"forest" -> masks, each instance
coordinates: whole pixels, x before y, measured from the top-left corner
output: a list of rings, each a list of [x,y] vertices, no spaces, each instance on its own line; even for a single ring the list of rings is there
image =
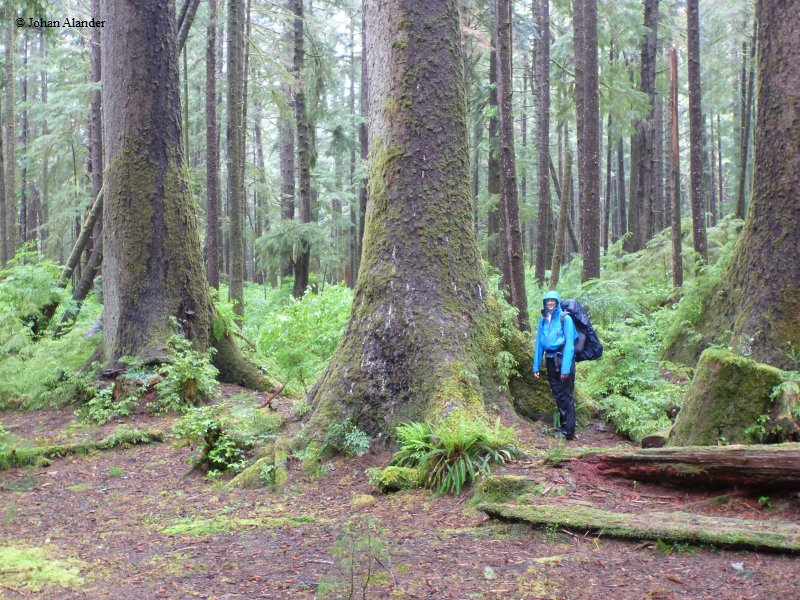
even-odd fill
[[[0,598],[790,598],[798,593],[800,534],[800,7],[795,0],[361,0],[1,0],[0,111]]]

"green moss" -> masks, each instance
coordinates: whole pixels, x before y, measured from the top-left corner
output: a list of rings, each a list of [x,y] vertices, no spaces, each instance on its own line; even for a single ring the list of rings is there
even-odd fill
[[[415,468],[411,468],[391,466],[381,469],[369,469],[369,475],[370,485],[381,493],[385,494],[419,487],[419,471]]]
[[[800,526],[784,522],[759,521],[705,516],[678,512],[666,513],[651,512],[643,514],[619,513],[581,506],[569,505],[553,505],[521,506],[512,504],[482,503],[477,508],[495,518],[544,526],[564,527],[583,533],[589,531],[614,537],[686,542],[743,548],[764,549],[792,552],[800,552]]]
[[[702,354],[690,386],[667,443],[668,446],[715,445],[721,440],[728,443],[748,443],[753,440],[746,430],[756,424],[760,416],[770,412],[772,390],[783,381],[782,372],[773,367],[761,364],[721,349],[708,349]]]
[[[91,451],[104,450],[126,445],[143,444],[163,441],[163,432],[134,430],[121,426],[115,429],[109,436],[100,440],[90,440],[75,444],[40,446],[21,446],[11,448],[0,453],[0,470],[31,465],[42,466],[49,466],[50,459],[73,454],[85,454]]]
[[[49,557],[54,553],[50,548],[3,546],[0,549],[0,587],[22,588],[36,592],[40,592],[49,586],[56,585],[65,588],[80,586],[85,580],[79,575],[83,564],[75,559],[63,560],[57,560]]]
[[[185,517],[166,527],[161,530],[163,534],[172,536],[179,535],[202,536],[224,534],[247,529],[264,528],[294,527],[315,522],[312,516],[287,517],[237,518],[232,518],[225,515],[221,515],[216,517],[207,519],[194,517]]]

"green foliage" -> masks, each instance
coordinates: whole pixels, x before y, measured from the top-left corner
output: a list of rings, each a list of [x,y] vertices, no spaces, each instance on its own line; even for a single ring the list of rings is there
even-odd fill
[[[459,495],[462,489],[472,484],[478,476],[490,474],[490,463],[505,463],[520,454],[515,444],[515,434],[512,429],[502,427],[498,419],[493,426],[481,420],[467,418],[459,414],[453,415],[434,424],[415,422],[402,424],[397,427],[397,439],[400,447],[393,457],[390,464],[403,467],[414,467],[418,469],[421,484],[440,493],[450,493]]]
[[[331,597],[340,598],[373,597],[368,592],[370,587],[386,581],[385,574],[382,570],[389,561],[389,545],[383,537],[385,531],[374,523],[370,516],[366,515],[362,517],[356,517],[347,522],[341,534],[330,550],[330,554],[337,562],[334,576],[323,579],[318,588],[319,596],[323,598]]]
[[[271,374],[287,384],[288,394],[305,393],[307,388],[324,370],[334,353],[349,318],[352,290],[342,285],[330,285],[318,294],[306,294],[301,300],[295,300],[279,289],[269,292],[278,299],[260,300],[246,298],[248,313],[243,333],[256,341],[258,349],[266,359]]]
[[[62,311],[57,312],[52,322],[59,322],[69,291],[56,285],[60,270],[58,266],[35,253],[21,250],[0,273],[0,329],[3,333],[0,337],[0,408],[15,408],[30,410],[56,406],[93,395],[88,388],[92,375],[90,371],[81,372],[81,367],[90,358],[102,337],[90,332],[93,323],[100,315],[101,307],[92,295],[84,303],[77,324],[56,340],[50,334],[52,329],[42,318],[42,309],[49,304],[57,301],[62,305]]]
[[[334,422],[329,425],[324,438],[324,444],[328,450],[338,453],[344,454],[351,457],[364,455],[369,451],[370,445],[370,440],[369,436],[358,428],[354,422],[348,420],[340,422]]]
[[[216,378],[218,371],[211,363],[213,348],[201,353],[195,350],[191,342],[180,335],[173,335],[168,342],[172,362],[159,368],[160,381],[155,386],[158,397],[149,407],[158,412],[184,412],[190,406],[202,401],[219,397],[219,388]]]
[[[176,422],[173,431],[182,444],[196,446],[200,452],[193,457],[197,465],[208,469],[210,473],[233,472],[241,471],[246,465],[249,451],[273,438],[282,425],[281,417],[259,410],[253,397],[239,396],[230,399],[227,403],[200,407],[192,407]]]

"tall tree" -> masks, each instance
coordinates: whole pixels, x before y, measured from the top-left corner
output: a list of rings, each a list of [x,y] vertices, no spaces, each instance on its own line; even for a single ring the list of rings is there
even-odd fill
[[[670,139],[670,150],[669,173],[671,196],[669,200],[671,204],[671,223],[673,287],[680,288],[683,284],[680,194],[680,161],[678,123],[678,85],[677,54],[675,48],[671,48],[669,52],[670,84],[669,107]]]
[[[182,149],[178,69],[174,5],[168,0],[154,0],[120,3],[113,0],[102,0],[100,17],[106,24],[101,34],[103,84],[102,95],[106,171],[103,212],[104,230],[103,290],[104,300],[103,330],[106,361],[115,367],[123,356],[132,356],[148,364],[168,360],[168,341],[176,326],[200,350],[215,346],[214,360],[222,380],[242,383],[262,390],[269,387],[261,374],[244,359],[227,333],[216,338],[212,333],[213,307],[203,266],[198,223]]]
[[[511,31],[512,25],[510,0],[497,0],[496,7],[498,70],[498,87],[500,115],[501,206],[502,237],[503,241],[501,251],[506,253],[505,265],[507,270],[502,275],[510,294],[510,302],[518,311],[518,327],[523,331],[530,330],[524,274],[524,256],[519,217],[519,207],[515,155],[514,128],[512,106],[512,58]]]
[[[481,339],[490,329],[494,314],[472,224],[461,36],[456,0],[430,0],[426,2],[387,1],[367,3],[368,73],[370,104],[370,193],[361,270],[356,287],[350,321],[330,365],[308,396],[315,410],[306,429],[313,436],[324,432],[331,420],[349,417],[367,433],[392,435],[397,422],[432,418],[459,409],[471,414],[483,413],[483,390],[492,391],[491,377],[485,368]]]
[[[551,273],[549,283],[550,289],[556,289],[559,281],[561,265],[565,247],[566,233],[572,190],[572,167],[573,157],[571,147],[567,139],[566,151],[566,155],[564,167],[564,182],[559,211],[559,218],[555,244],[555,248],[551,265]]]
[[[750,55],[748,76],[743,94],[744,99],[741,122],[740,138],[739,173],[737,192],[737,200],[735,211],[736,218],[744,219],[746,212],[746,204],[747,192],[746,187],[750,141],[751,117],[753,110],[755,57],[757,44],[757,19],[754,23],[753,39],[750,44]]]
[[[686,8],[687,14],[688,73],[689,93],[690,149],[690,193],[692,214],[694,249],[704,262],[708,261],[705,218],[705,205],[703,191],[704,157],[702,107],[701,98],[700,59],[699,0],[687,0]]]
[[[294,105],[297,136],[297,163],[299,187],[300,223],[312,223],[311,172],[311,136],[304,88],[305,84],[304,15],[303,0],[289,0],[293,19],[293,87]],[[305,292],[309,282],[310,245],[302,239],[294,266],[294,274],[293,297],[300,298]]]
[[[756,118],[753,197],[730,264],[717,289],[713,291],[698,322],[702,335],[692,355],[697,356],[702,348],[720,338],[720,332],[732,332],[731,345],[736,352],[748,354],[755,360],[786,369],[797,369],[797,350],[800,346],[800,268],[800,204],[797,200],[800,193],[800,137],[796,134],[800,126],[800,14],[793,3],[782,0],[759,0],[757,5],[758,33],[758,95]]]
[[[245,25],[243,0],[228,0],[227,71],[227,120],[226,131],[229,216],[230,258],[229,287],[229,298],[234,304],[234,311],[240,316],[244,314],[244,294],[243,290],[244,274],[244,195],[243,166],[244,160],[242,138],[244,134],[243,119],[244,101],[243,97],[244,73],[244,29]]]
[[[493,22],[490,37],[489,97],[488,101],[490,114],[488,123],[489,149],[487,161],[487,190],[489,198],[489,208],[487,216],[487,231],[488,237],[487,260],[493,266],[502,270],[503,258],[501,236],[501,217],[499,204],[501,191],[500,168],[499,111],[499,104],[497,88],[497,57],[496,28]],[[496,20],[495,8],[492,2],[492,19]]]
[[[646,32],[641,43],[640,82],[640,90],[648,96],[648,111],[638,126],[634,141],[638,148],[637,156],[638,160],[635,196],[630,197],[631,211],[635,208],[638,219],[634,225],[635,241],[634,250],[642,249],[653,234],[654,188],[655,161],[656,161],[654,140],[655,136],[654,117],[655,112],[656,90],[655,85],[656,73],[658,7],[658,0],[644,0],[644,25]]]
[[[216,52],[217,4],[216,0],[208,0],[209,14],[209,22],[207,28],[206,61],[206,95],[205,99],[206,123],[206,185],[207,191],[205,253],[206,272],[209,284],[214,288],[219,288],[220,278],[220,247],[221,239],[220,214],[219,143],[217,116],[217,103]]]
[[[12,4],[6,2],[6,10],[5,53],[6,53],[5,70],[6,114],[7,115],[6,128],[5,164],[6,170],[5,176],[6,236],[6,256],[10,259],[14,254],[17,247],[17,229],[16,220],[17,216],[16,181],[16,114],[14,68],[15,56],[15,25],[9,14]]]
[[[5,176],[5,162],[3,152],[3,133],[2,120],[0,120],[0,268],[4,267],[8,259],[7,250],[7,221],[6,214],[7,210]],[[0,114],[2,114],[2,98],[0,94]]]
[[[361,41],[362,45],[361,56],[360,101],[360,110],[361,120],[358,130],[359,147],[362,164],[367,163],[369,146],[368,137],[369,100],[369,92],[366,72],[367,63],[366,12],[362,3]],[[363,244],[368,198],[367,176],[360,181],[358,206],[359,224],[358,244],[355,277],[357,279],[363,251]]]
[[[576,106],[578,113],[578,157],[581,247],[583,258],[582,281],[599,277],[600,273],[599,254],[599,187],[600,183],[599,162],[600,147],[599,138],[599,92],[598,69],[597,18],[597,0],[573,0],[574,11],[576,79]]]
[[[535,277],[540,286],[544,283],[546,265],[549,222],[547,216],[550,212],[550,175],[549,168],[551,161],[549,149],[549,112],[550,106],[549,61],[550,34],[549,25],[549,0],[540,0],[533,4],[535,11],[534,18],[537,26],[538,36],[534,42],[535,57],[534,62],[534,78],[537,82],[535,99],[536,103],[536,127],[537,173],[538,219],[536,250]]]

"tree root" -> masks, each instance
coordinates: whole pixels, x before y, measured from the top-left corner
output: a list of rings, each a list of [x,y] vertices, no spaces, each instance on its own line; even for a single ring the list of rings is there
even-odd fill
[[[220,382],[240,385],[257,391],[274,392],[276,388],[276,383],[264,374],[242,353],[229,334],[225,333],[220,340],[212,342],[216,350],[212,362],[219,372],[218,378]]]

